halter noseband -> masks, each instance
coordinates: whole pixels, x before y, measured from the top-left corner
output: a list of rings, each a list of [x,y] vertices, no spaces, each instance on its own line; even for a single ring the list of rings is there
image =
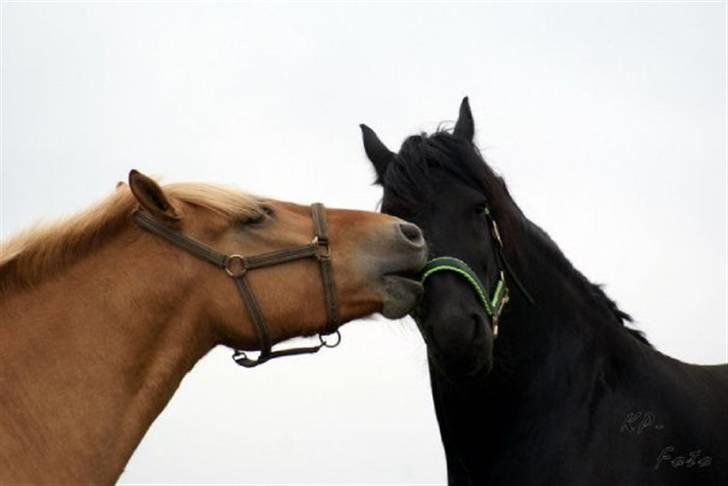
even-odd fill
[[[422,285],[432,275],[438,272],[445,271],[453,272],[466,279],[475,291],[486,312],[491,318],[494,338],[498,336],[498,327],[501,315],[503,310],[510,299],[510,292],[506,282],[505,275],[507,271],[528,300],[533,304],[533,300],[511,269],[503,254],[503,244],[497,224],[491,214],[490,210],[486,207],[484,213],[490,224],[491,234],[498,246],[497,253],[501,266],[499,270],[499,278],[491,297],[487,288],[472,268],[465,262],[457,258],[448,256],[439,257],[429,260],[423,270],[421,278]]]
[[[234,350],[233,359],[240,366],[253,367],[278,357],[318,352],[323,347],[336,347],[340,342],[338,308],[328,235],[328,231],[324,206],[320,203],[313,203],[311,207],[314,226],[314,238],[309,244],[252,256],[243,256],[238,254],[226,255],[161,223],[141,209],[136,210],[132,215],[133,220],[143,228],[157,235],[197,257],[210,263],[225,271],[233,280],[244,302],[255,328],[260,348],[260,354],[257,359],[249,358],[243,350]],[[247,271],[313,257],[319,261],[326,305],[327,321],[326,334],[336,334],[333,344],[328,342],[319,334],[320,344],[315,346],[273,350],[268,326],[252,290],[246,277]]]

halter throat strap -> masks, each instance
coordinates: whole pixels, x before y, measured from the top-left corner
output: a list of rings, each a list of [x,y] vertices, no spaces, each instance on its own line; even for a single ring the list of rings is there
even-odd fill
[[[234,350],[233,359],[237,364],[246,367],[253,367],[278,357],[318,352],[323,347],[335,347],[340,343],[338,306],[324,206],[320,203],[315,203],[311,206],[314,229],[314,239],[308,244],[251,256],[235,254],[228,255],[221,253],[159,221],[140,208],[132,213],[133,221],[144,229],[181,248],[191,254],[223,270],[234,282],[255,328],[260,350],[260,354],[257,359],[251,358],[242,350]],[[322,279],[327,317],[326,334],[335,334],[333,342],[328,342],[319,334],[319,344],[315,346],[273,350],[269,328],[252,289],[246,277],[248,271],[308,258],[318,259]]]

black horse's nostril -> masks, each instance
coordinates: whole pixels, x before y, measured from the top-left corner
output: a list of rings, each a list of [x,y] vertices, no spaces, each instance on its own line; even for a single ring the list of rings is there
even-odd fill
[[[402,222],[398,226],[401,233],[409,242],[419,246],[424,244],[424,238],[422,233],[418,226],[411,223]]]

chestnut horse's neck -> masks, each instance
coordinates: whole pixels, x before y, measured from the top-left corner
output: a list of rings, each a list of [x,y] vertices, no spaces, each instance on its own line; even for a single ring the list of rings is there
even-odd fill
[[[153,254],[129,228],[54,278],[28,289],[11,292],[0,298],[0,484],[31,483],[82,484],[113,483],[152,422],[165,406],[185,375],[218,341],[203,314],[203,304],[189,298],[194,279],[185,273],[185,259],[173,256],[178,249],[162,244],[153,248]]]

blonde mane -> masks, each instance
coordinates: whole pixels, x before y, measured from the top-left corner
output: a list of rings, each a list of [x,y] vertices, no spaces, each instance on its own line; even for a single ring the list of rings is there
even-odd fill
[[[126,184],[120,184],[114,192],[99,203],[75,215],[54,223],[38,225],[15,235],[5,242],[0,243],[0,296],[14,288],[28,288],[49,275],[55,274],[78,260],[119,232],[129,221],[128,215],[139,205]],[[198,183],[178,183],[164,186],[163,190],[172,203],[180,202],[202,207],[229,218],[250,218],[260,211],[257,198],[225,187]]]

